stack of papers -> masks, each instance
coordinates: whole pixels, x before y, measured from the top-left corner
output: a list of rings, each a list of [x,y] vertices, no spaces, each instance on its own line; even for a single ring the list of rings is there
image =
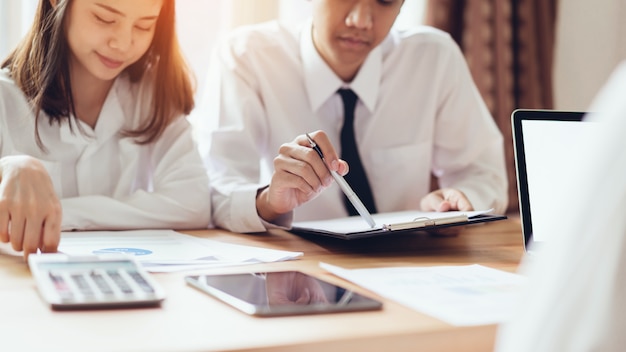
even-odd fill
[[[322,262],[320,266],[332,273],[387,298],[456,326],[465,326],[495,324],[503,322],[510,318],[514,311],[523,287],[527,279],[520,275],[478,265],[421,267],[398,267],[350,270],[330,265]]]
[[[186,235],[170,230],[137,230],[135,231],[100,231],[66,232],[62,233],[59,251],[69,255],[86,255],[116,253],[123,253],[133,255],[149,272],[168,272],[228,266],[282,261],[289,260],[302,256],[302,252],[293,252],[230,244]]]

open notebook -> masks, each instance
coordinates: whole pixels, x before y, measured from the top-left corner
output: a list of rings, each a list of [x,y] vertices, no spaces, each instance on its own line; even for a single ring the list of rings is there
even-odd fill
[[[506,216],[489,214],[492,210],[464,212],[457,211],[447,212],[428,212],[412,211],[372,214],[376,224],[372,229],[361,216],[354,216],[334,219],[302,222],[294,222],[291,231],[298,234],[319,235],[349,240],[409,232],[422,231],[427,231],[454,226],[459,226],[506,219]]]

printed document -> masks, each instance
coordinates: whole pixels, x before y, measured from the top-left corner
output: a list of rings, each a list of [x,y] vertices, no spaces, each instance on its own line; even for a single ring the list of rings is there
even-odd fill
[[[319,265],[332,273],[389,299],[444,321],[452,325],[463,326],[494,324],[500,323],[508,319],[514,311],[514,306],[527,278],[523,276],[475,264],[464,266],[406,267],[397,267],[366,269],[346,269],[324,263]]]
[[[84,255],[114,253],[124,253],[135,256],[138,261],[150,272],[166,272],[258,263],[290,260],[301,256],[303,252],[292,252],[240,245],[230,244],[183,234],[170,230],[135,230],[131,231],[93,231],[63,232],[58,250],[69,255]]]

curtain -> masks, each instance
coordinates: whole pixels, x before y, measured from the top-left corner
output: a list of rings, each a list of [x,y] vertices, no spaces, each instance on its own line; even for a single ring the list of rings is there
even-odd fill
[[[509,186],[509,211],[518,211],[518,203],[514,157],[510,117],[512,111],[517,108],[549,109],[553,107],[552,80],[555,28],[557,5],[555,0],[429,0],[426,9],[425,23],[449,32],[462,49],[475,82],[493,117],[503,134]]]

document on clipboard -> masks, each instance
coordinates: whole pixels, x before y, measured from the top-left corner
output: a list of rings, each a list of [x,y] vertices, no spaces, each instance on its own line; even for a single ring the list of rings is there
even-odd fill
[[[494,210],[493,209],[478,211],[423,212],[419,211],[408,211],[372,214],[375,224],[373,228],[359,216],[354,216],[334,219],[302,222],[294,222],[290,231],[297,234],[314,235],[319,235],[348,240],[395,234],[407,232],[426,231],[453,226],[460,226],[506,219],[506,216],[489,214]]]

